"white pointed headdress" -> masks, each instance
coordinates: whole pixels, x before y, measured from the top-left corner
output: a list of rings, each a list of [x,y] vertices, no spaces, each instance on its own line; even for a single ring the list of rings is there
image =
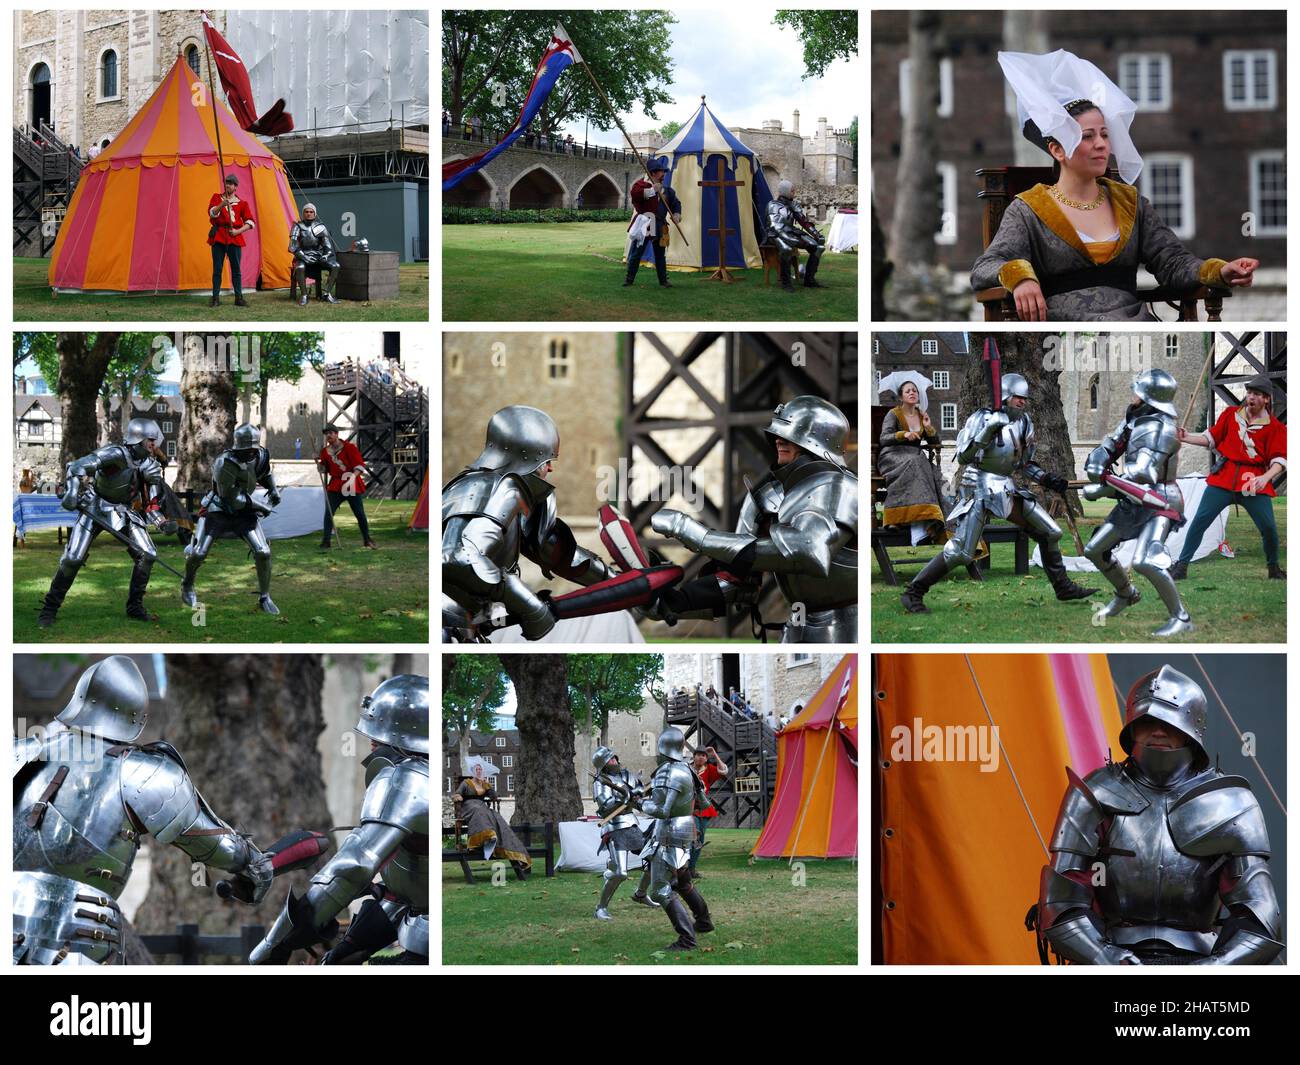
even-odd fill
[[[1046,54],[998,52],[998,61],[1016,97],[1019,127],[1025,132],[1027,122],[1032,121],[1041,135],[1059,141],[1068,156],[1076,150],[1083,136],[1079,123],[1066,110],[1067,105],[1078,100],[1089,100],[1101,110],[1108,128],[1112,151],[1124,182],[1135,183],[1143,167],[1143,162],[1129,135],[1129,129],[1138,106],[1094,64],[1060,49]],[[1025,133],[1028,139],[1042,146],[1030,133]]]

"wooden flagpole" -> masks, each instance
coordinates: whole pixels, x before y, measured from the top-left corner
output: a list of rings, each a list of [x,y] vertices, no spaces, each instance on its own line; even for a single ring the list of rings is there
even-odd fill
[[[603,89],[592,72],[584,57],[581,64],[617,126],[645,172],[647,177],[651,177],[648,164],[632,141]],[[667,213],[669,222],[678,233],[685,245],[689,247],[689,242],[674,219],[671,210]],[[572,34],[569,39],[572,43]]]
[[[212,59],[206,31],[204,37],[205,52],[209,74],[210,106],[213,114],[214,132],[217,146],[219,170],[221,177],[223,195],[225,181],[223,152],[221,142],[219,123],[217,115],[217,98],[214,84]],[[202,12],[203,18],[207,18],[207,11]]]

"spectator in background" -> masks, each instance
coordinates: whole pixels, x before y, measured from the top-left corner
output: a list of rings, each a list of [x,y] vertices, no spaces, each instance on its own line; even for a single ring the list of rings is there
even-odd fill
[[[693,756],[693,769],[703,784],[708,805],[695,811],[696,837],[690,849],[688,872],[692,880],[701,878],[697,871],[698,860],[705,840],[705,834],[708,823],[719,815],[717,809],[706,796],[714,783],[726,779],[729,775],[729,770],[712,746],[701,749],[695,749]]]

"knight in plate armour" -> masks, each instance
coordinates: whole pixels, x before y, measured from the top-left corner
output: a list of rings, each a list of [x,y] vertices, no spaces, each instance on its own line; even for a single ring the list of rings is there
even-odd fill
[[[604,822],[599,851],[606,852],[607,864],[603,877],[603,886],[595,917],[602,920],[613,920],[608,907],[620,885],[629,878],[629,870],[638,864],[646,843],[646,836],[639,826],[635,814],[635,799],[645,790],[640,776],[623,767],[617,755],[609,748],[602,745],[591,755],[594,772],[592,796],[597,808],[597,814]],[[652,907],[659,905],[648,897],[650,868],[645,866],[639,886],[632,896],[633,901]]]
[[[442,568],[444,588],[442,606],[444,638],[459,641],[478,639],[489,629],[518,623],[527,639],[542,639],[555,626],[558,616],[548,594],[530,588],[520,574],[520,560],[525,557],[539,565],[547,576],[557,575],[587,588],[610,579],[614,574],[602,559],[578,545],[571,529],[558,515],[554,486],[545,479],[560,454],[559,428],[543,410],[516,404],[497,411],[488,422],[485,445],[478,458],[442,488]]]
[[[1184,522],[1184,502],[1177,480],[1177,411],[1173,404],[1177,383],[1165,370],[1151,369],[1136,377],[1133,400],[1120,423],[1088,457],[1084,467],[1091,482],[1082,492],[1088,500],[1110,497],[1120,500],[1085,546],[1085,554],[1116,590],[1111,601],[1097,612],[1100,618],[1112,617],[1138,602],[1142,596],[1112,552],[1123,541],[1134,540],[1133,569],[1152,584],[1168,612],[1168,620],[1151,634],[1162,638],[1193,631],[1194,626],[1170,571],[1174,561],[1166,545],[1170,532]],[[1123,476],[1114,473],[1115,464],[1123,462]]]
[[[67,594],[86,560],[97,535],[109,529],[111,537],[127,541],[134,564],[126,605],[127,618],[140,621],[157,620],[144,606],[144,597],[157,552],[150,533],[155,529],[173,532],[176,526],[162,515],[160,490],[163,483],[163,470],[159,457],[165,436],[156,421],[136,417],[129,422],[121,444],[108,444],[67,464],[61,506],[80,515],[68,534],[67,544],[43,602],[37,623],[44,629],[52,626]]]
[[[15,739],[13,831],[13,958],[16,965],[94,965],[123,963],[123,916],[117,900],[126,887],[142,837],[152,835],[157,845],[173,845],[201,864],[233,873],[241,888],[232,897],[251,904],[262,901],[273,880],[272,858],[213,811],[190,777],[180,753],[167,742],[139,744],[148,719],[148,689],[137,665],[126,656],[111,656],[84,671],[69,702],[43,734]]]
[[[776,246],[778,255],[781,287],[787,291],[794,291],[798,254],[802,250],[808,255],[803,274],[803,286],[810,288],[826,287],[815,279],[820,260],[825,251],[825,240],[812,219],[794,196],[794,185],[787,179],[778,183],[778,195],[768,204],[767,213],[768,236]]]
[[[729,609],[756,605],[763,575],[771,572],[792,611],[782,630],[782,643],[851,643],[857,639],[857,476],[849,469],[845,455],[849,429],[848,418],[832,404],[816,396],[798,396],[776,408],[765,431],[775,444],[776,461],[757,485],[750,486],[735,532],[717,531],[683,512],[666,508],[652,516],[652,529],[713,560],[702,578],[664,592],[652,615],[667,620],[690,616],[723,616]]]
[[[395,941],[403,948],[399,964],[427,964],[429,959],[429,869],[428,846],[429,788],[429,720],[428,677],[402,674],[385,681],[363,700],[355,731],[371,741],[372,752],[365,758],[367,785],[358,822],[330,860],[313,876],[308,891],[300,897],[290,892],[283,910],[264,939],[250,954],[251,964],[286,964],[293,951],[336,941],[324,956],[322,964],[360,964]],[[365,899],[340,939],[338,917],[355,899]]]
[[[651,780],[651,794],[640,801],[640,811],[656,820],[651,861],[650,897],[666,912],[678,938],[665,949],[669,951],[689,951],[697,946],[697,934],[714,931],[708,907],[689,875],[690,848],[695,836],[694,814],[698,804],[706,803],[703,786],[687,761],[685,736],[679,728],[669,727],[657,739],[657,769]]]
[[[1038,545],[1042,564],[1057,599],[1064,601],[1085,598],[1097,590],[1079,586],[1069,576],[1059,546],[1061,529],[1030,491],[1013,482],[1016,472],[1052,491],[1062,493],[1069,487],[1065,478],[1045,470],[1034,461],[1036,442],[1034,424],[1028,411],[1030,393],[1028,381],[1020,374],[1009,373],[1001,378],[1001,411],[983,407],[968,418],[957,438],[957,460],[963,467],[958,502],[948,514],[948,525],[955,525],[953,536],[905,588],[900,600],[907,613],[930,613],[923,596],[955,567],[965,566],[974,561],[986,523],[994,518],[1008,521],[1024,529]]]
[[[333,239],[326,225],[318,219],[315,204],[308,203],[303,206],[300,219],[291,228],[288,249],[292,256],[290,299],[305,307],[308,302],[307,278],[311,278],[316,285],[318,302],[337,303],[334,293],[337,284],[340,268]]]
[[[247,544],[253,556],[258,578],[260,610],[276,616],[279,612],[270,595],[272,562],[270,545],[260,519],[271,510],[253,499],[253,492],[259,487],[266,489],[270,507],[278,506],[281,498],[274,479],[269,451],[261,445],[261,430],[250,424],[241,424],[234,429],[232,446],[217,457],[212,467],[212,487],[203,500],[192,539],[186,550],[186,568],[181,590],[182,601],[193,609],[197,605],[194,579],[216,539],[239,537]]]
[[[1050,844],[1051,860],[1042,870],[1037,918],[1042,944],[1064,960],[1080,964],[1180,965],[1269,964],[1283,949],[1281,912],[1269,865],[1271,849],[1262,811],[1247,780],[1218,771],[1205,748],[1207,705],[1203,690],[1187,676],[1167,665],[1138,679],[1128,694],[1120,744],[1128,757],[1120,765],[1109,762],[1082,779],[1068,770],[1069,783]]]

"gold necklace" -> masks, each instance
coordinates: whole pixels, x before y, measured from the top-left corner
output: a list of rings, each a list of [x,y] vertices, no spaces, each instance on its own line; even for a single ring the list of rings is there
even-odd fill
[[[1076,201],[1066,196],[1060,191],[1058,186],[1054,185],[1049,187],[1054,197],[1064,205],[1078,210],[1089,211],[1098,208],[1103,202],[1105,198],[1105,187],[1099,187],[1098,195],[1093,201],[1089,202]]]

